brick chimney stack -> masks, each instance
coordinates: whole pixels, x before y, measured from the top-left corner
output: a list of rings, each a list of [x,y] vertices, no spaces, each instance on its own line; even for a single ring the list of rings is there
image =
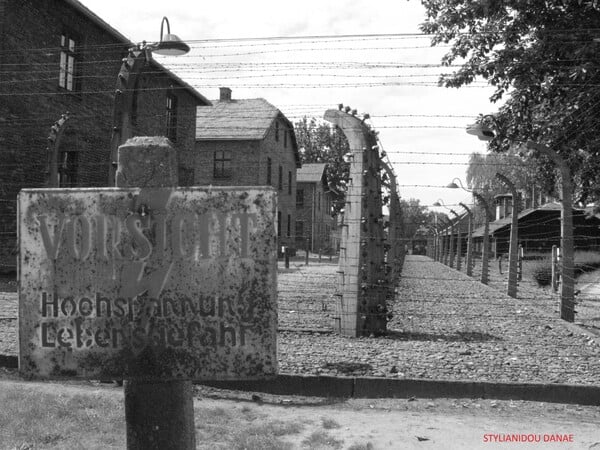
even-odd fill
[[[223,102],[227,102],[231,101],[231,95],[232,91],[230,88],[226,87],[221,87],[219,88],[220,92],[220,96],[219,100]]]

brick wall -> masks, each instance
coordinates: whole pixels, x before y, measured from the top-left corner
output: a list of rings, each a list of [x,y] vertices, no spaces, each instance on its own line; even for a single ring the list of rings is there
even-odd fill
[[[201,140],[196,142],[196,157],[194,181],[198,185],[235,186],[262,186],[267,185],[267,173],[268,159],[271,159],[271,184],[278,192],[278,210],[281,214],[281,235],[279,241],[280,245],[295,246],[294,235],[295,231],[296,165],[293,145],[290,134],[286,140],[283,134],[285,128],[284,120],[279,122],[279,138],[276,140],[275,120],[263,140],[246,140],[242,141],[234,140],[208,141]],[[231,178],[217,178],[213,177],[214,161],[214,152],[220,150],[229,150],[231,154]],[[279,191],[279,169],[280,165],[282,169],[282,189]],[[288,178],[291,172],[291,186]]]
[[[328,249],[332,246],[331,237],[331,232],[335,223],[331,215],[331,198],[330,194],[325,192],[322,183],[304,182],[298,183],[297,188],[304,190],[304,198],[303,207],[296,210],[296,221],[303,221],[304,236],[309,239],[310,249],[316,251]],[[302,245],[298,244],[298,247],[305,248],[305,242]]]
[[[0,7],[4,7],[2,38],[4,53],[0,59],[1,74],[0,94],[0,271],[14,270],[16,235],[16,195],[21,188],[44,186],[47,168],[47,138],[52,124],[68,111],[70,116],[59,150],[77,152],[76,187],[105,186],[108,181],[109,161],[114,92],[117,75],[128,46],[114,34],[99,26],[61,0],[0,0]],[[173,85],[173,90],[179,99],[177,146],[181,154],[182,173],[192,168],[196,99],[165,74],[149,67],[139,83],[141,91],[138,100],[138,126],[134,128],[134,134],[165,135],[166,89]],[[60,39],[63,32],[71,33],[79,42],[81,51],[80,77],[81,92],[70,92],[58,86]]]

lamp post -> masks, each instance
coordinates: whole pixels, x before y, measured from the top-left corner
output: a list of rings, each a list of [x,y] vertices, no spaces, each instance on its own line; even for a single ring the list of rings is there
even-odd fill
[[[517,293],[517,279],[518,239],[518,220],[517,193],[513,183],[501,174],[497,173],[496,177],[508,187],[512,195],[512,214],[509,249],[509,270],[507,294],[512,297],[516,297]],[[495,136],[494,130],[485,124],[485,118],[494,121],[494,116],[490,115],[485,115],[480,122],[467,126],[466,133],[477,136],[481,140],[487,141],[492,140]]]
[[[449,188],[456,189],[460,188],[471,193],[474,197],[484,208],[484,223],[482,256],[481,273],[480,281],[484,284],[488,284],[489,268],[488,269],[489,261],[489,220],[491,213],[488,203],[481,194],[474,190],[470,190],[465,188],[460,179],[454,178],[452,182],[446,186]]]
[[[562,249],[561,268],[562,275],[561,292],[561,318],[566,321],[573,322],[575,317],[574,304],[574,252],[573,219],[572,201],[573,189],[570,168],[560,155],[549,147],[545,145],[527,141],[527,147],[548,156],[557,166],[561,174],[561,245]]]
[[[496,178],[504,184],[510,190],[512,197],[512,201],[511,224],[509,245],[508,280],[507,294],[515,299],[517,295],[517,290],[518,266],[517,262],[518,258],[518,203],[517,192],[515,186],[507,177],[500,173],[496,173]]]
[[[129,49],[127,57],[123,59],[122,65],[117,78],[113,115],[113,124],[110,147],[109,187],[114,186],[117,163],[118,149],[131,135],[131,119],[136,93],[136,87],[138,78],[146,64],[152,60],[152,53],[169,56],[178,56],[186,54],[190,51],[190,47],[177,36],[170,33],[170,25],[167,17],[162,17],[159,42],[153,43],[143,42]],[[167,24],[167,35],[164,34],[164,24]]]

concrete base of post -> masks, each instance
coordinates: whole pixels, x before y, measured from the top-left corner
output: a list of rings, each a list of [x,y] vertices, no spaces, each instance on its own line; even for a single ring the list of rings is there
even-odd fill
[[[191,381],[165,381],[155,382],[133,381],[125,381],[124,385],[125,401],[125,412],[127,427],[127,449],[132,450],[191,450],[196,448],[193,403],[193,389]]]

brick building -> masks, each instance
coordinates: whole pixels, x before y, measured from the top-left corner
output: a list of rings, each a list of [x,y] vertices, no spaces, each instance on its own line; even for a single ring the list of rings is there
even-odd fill
[[[336,198],[335,194],[329,187],[326,174],[326,164],[318,163],[304,164],[297,174],[296,213],[295,233],[297,242],[296,247],[306,249],[307,241],[310,251],[315,252],[336,247],[332,242],[332,230],[335,226],[335,222],[332,216],[332,203]]]
[[[2,160],[0,167],[0,271],[9,271],[15,268],[16,232],[16,196],[21,187],[45,187],[48,173],[48,138],[51,126],[65,113],[70,113],[58,149],[60,168],[60,186],[65,187],[107,186],[110,163],[110,146],[116,81],[122,62],[133,43],[76,0],[0,0],[0,153]],[[197,106],[211,104],[208,100],[158,63],[152,61],[144,67],[137,83],[132,114],[132,135],[167,135],[173,140],[179,154],[180,184],[190,184],[193,172],[192,157],[195,135],[195,112]]]
[[[232,99],[230,88],[220,88],[220,100],[213,100],[213,106],[197,108],[196,153],[194,180],[196,185],[238,186],[259,186],[270,185],[278,190],[277,231],[280,245],[294,246],[295,203],[296,199],[296,171],[301,165],[293,125],[278,109],[263,99]]]

